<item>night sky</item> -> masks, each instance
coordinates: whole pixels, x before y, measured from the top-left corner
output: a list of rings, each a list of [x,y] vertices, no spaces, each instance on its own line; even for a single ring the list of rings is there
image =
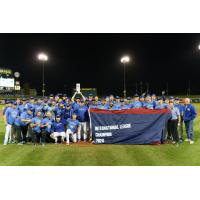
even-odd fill
[[[143,81],[143,91],[146,91],[145,83],[149,83],[151,93],[161,94],[161,91],[166,89],[166,82],[169,82],[169,94],[186,94],[189,80],[191,81],[191,94],[195,94],[200,92],[200,51],[197,49],[200,41],[200,34],[0,34],[0,67],[5,67],[21,73],[21,80],[22,84],[27,82],[41,94],[42,70],[42,65],[37,59],[37,54],[41,52],[47,53],[49,57],[49,61],[45,67],[46,94],[52,93],[67,92],[69,96],[71,89],[76,83],[80,83],[82,87],[96,87],[99,95],[117,94],[122,96],[123,86],[123,68],[119,58],[124,55],[130,55],[131,61],[126,67],[127,91],[129,96],[133,95],[136,90],[136,82],[138,82],[138,93],[140,93],[139,82]]]

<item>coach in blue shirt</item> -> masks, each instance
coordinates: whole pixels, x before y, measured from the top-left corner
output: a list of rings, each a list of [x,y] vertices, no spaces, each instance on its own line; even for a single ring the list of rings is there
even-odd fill
[[[189,141],[191,145],[192,144],[194,143],[194,139],[193,124],[193,120],[196,118],[197,114],[195,109],[193,105],[191,105],[190,100],[191,99],[187,98],[185,100],[185,108],[184,115],[183,119],[185,124],[186,132],[187,137],[185,141]]]

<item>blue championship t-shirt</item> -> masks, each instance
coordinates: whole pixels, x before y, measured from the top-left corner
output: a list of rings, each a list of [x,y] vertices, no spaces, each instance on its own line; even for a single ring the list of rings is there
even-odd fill
[[[74,120],[69,118],[67,121],[67,129],[70,129],[74,134],[76,132],[78,127],[79,127],[80,122],[78,120]]]

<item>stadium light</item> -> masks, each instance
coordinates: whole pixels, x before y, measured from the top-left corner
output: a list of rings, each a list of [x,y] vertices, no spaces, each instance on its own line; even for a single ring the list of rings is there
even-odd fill
[[[124,69],[124,89],[123,94],[124,92],[124,98],[126,98],[126,73],[125,69],[126,63],[128,63],[130,60],[129,56],[123,56],[121,59],[121,63],[123,63]]]
[[[200,51],[200,45],[199,43],[198,48]]]
[[[46,55],[47,54],[41,53],[38,55],[38,59],[42,61],[47,61],[48,60],[48,56]]]
[[[44,74],[45,76],[44,69],[44,63],[47,62],[48,58],[49,57],[45,54],[43,53],[39,53],[41,54],[38,54],[38,60],[42,61],[43,66],[42,81],[42,93],[44,98],[45,92],[45,83],[44,76],[45,78]]]
[[[129,62],[130,60],[131,59],[127,56],[125,56],[121,58],[121,63],[124,63],[122,64]]]

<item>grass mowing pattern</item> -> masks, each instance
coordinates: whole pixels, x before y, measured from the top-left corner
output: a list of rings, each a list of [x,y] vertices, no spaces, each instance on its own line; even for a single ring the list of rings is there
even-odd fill
[[[44,147],[37,145],[39,146],[34,147],[30,145],[17,146],[16,144],[12,144],[5,146],[2,145],[3,143],[5,127],[1,116],[0,121],[0,165],[7,166],[185,166],[183,165],[190,166],[200,165],[200,142],[199,138],[200,128],[200,116],[195,120],[195,144],[191,145],[185,142],[178,147],[171,144],[162,145],[158,146],[144,145],[79,145],[77,144],[68,146],[64,145],[59,145],[49,144]],[[200,108],[200,104],[195,104],[198,111]]]

